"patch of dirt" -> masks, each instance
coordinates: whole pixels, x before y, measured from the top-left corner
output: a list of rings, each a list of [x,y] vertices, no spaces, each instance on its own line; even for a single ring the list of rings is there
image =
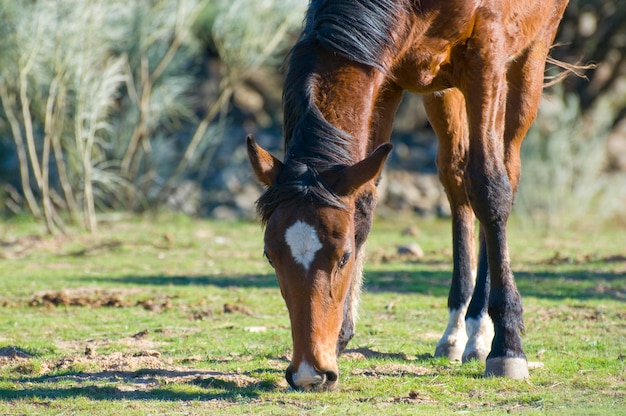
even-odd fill
[[[351,360],[361,360],[373,358],[381,358],[397,360],[403,360],[407,363],[393,363],[374,365],[366,369],[356,369],[351,372],[355,375],[360,375],[377,378],[383,377],[408,375],[421,376],[431,374],[435,371],[432,369],[417,365],[416,360],[419,358],[431,358],[430,353],[423,357],[410,356],[402,353],[383,353],[372,350],[368,348],[359,348],[348,350],[342,355],[343,358]]]
[[[434,404],[438,403],[438,401],[423,393],[413,390],[411,390],[406,396],[391,398],[380,401],[377,401],[373,406],[377,408],[384,409],[389,408],[389,407],[400,403],[405,404],[417,405],[424,404]],[[362,400],[365,401],[371,401],[369,400]]]
[[[42,307],[75,306],[96,308],[103,307],[108,307],[121,308],[138,306],[150,311],[154,311],[158,312],[163,310],[172,308],[172,302],[173,296],[153,297],[137,301],[129,300],[124,296],[137,291],[121,290],[111,290],[88,288],[76,288],[74,289],[68,289],[38,292],[34,294],[28,305],[34,307]]]
[[[104,290],[84,288],[67,289],[56,291],[47,291],[35,293],[29,305],[35,307],[39,306],[52,307],[60,306],[121,307],[130,306],[123,298],[123,294],[117,291]]]
[[[0,299],[0,307],[5,308],[12,308],[17,307],[20,305],[18,303],[14,301],[1,298]]]
[[[64,242],[66,238],[65,236],[61,236],[54,238],[44,237],[37,235],[32,235],[10,240],[4,240],[0,241],[0,259],[19,259],[25,257],[33,252],[38,252],[43,250],[47,251],[56,248]]]
[[[396,403],[421,404],[433,404],[437,403],[437,401],[426,395],[422,393],[413,390],[409,392],[408,396],[394,399],[395,404]]]
[[[29,359],[32,355],[26,351],[18,347],[14,346],[9,346],[0,348],[0,365],[5,365],[18,362]]]
[[[104,251],[110,251],[121,248],[124,244],[118,240],[112,240],[110,241],[100,242],[86,247],[81,249],[70,252],[66,255],[74,257],[79,257],[98,254]]]
[[[165,363],[160,358],[160,353],[158,357],[147,352],[143,353],[128,353],[115,352],[106,355],[78,356],[71,356],[42,364],[42,372],[47,372],[65,370],[69,372],[73,369],[78,368],[88,367],[100,369],[101,372],[120,372],[119,376],[123,379],[129,376],[124,373],[134,372],[140,370],[152,370],[162,368]],[[96,377],[98,373],[91,374],[86,372],[83,377]]]
[[[112,345],[120,345],[131,354],[137,356],[159,356],[160,354],[155,351],[162,346],[161,342],[154,341],[150,339],[150,330],[144,329],[126,337],[115,340],[105,338],[97,339],[91,339],[84,341],[63,341],[59,340],[55,341],[55,345],[61,349],[68,351],[74,354],[80,354],[82,351],[87,356],[95,357],[98,353],[98,349],[107,349]],[[159,328],[154,332],[162,332]]]
[[[417,262],[423,259],[424,254],[416,243],[414,245],[398,246],[395,254],[384,250],[373,250],[367,254],[367,261],[376,264],[384,264],[394,262]]]
[[[208,319],[213,318],[214,314],[213,310],[207,309],[203,309],[205,310],[197,310],[192,312],[191,315],[191,319],[195,321],[200,320],[198,321],[202,321]]]
[[[253,315],[253,311],[249,308],[245,306],[236,304],[231,304],[227,303],[223,305],[223,312],[226,313],[240,313],[246,315],[251,316]]]
[[[387,364],[375,365],[366,369],[356,369],[352,371],[352,375],[362,375],[368,377],[379,378],[393,376],[403,376],[407,375],[420,376],[429,375],[434,373],[433,369],[413,364],[402,364],[391,363]]]
[[[99,255],[105,252],[113,251],[127,247],[152,247],[161,250],[168,250],[181,245],[177,243],[171,234],[165,233],[160,239],[150,242],[140,242],[122,241],[118,239],[108,239],[103,241],[91,236],[82,235],[76,236],[64,234],[54,236],[44,235],[32,235],[6,240],[0,240],[0,259],[21,259],[43,251],[55,253],[61,256],[74,257],[81,257]],[[62,250],[70,244],[78,244],[82,244],[82,248],[65,251]]]
[[[176,298],[175,296],[165,296],[163,297],[154,297],[139,301],[136,302],[134,306],[141,306],[145,309],[150,311],[159,312],[167,309],[171,309],[173,307],[172,300]]]
[[[539,264],[553,265],[572,264],[577,265],[586,264],[591,262],[612,263],[617,263],[626,262],[626,256],[620,254],[616,255],[600,256],[596,254],[583,254],[575,256],[565,255],[558,251],[556,251],[552,256],[546,259],[539,261]]]
[[[205,388],[242,389],[259,386],[267,388],[266,382],[251,375],[233,372],[220,372],[175,366],[171,359],[164,359],[158,351],[144,350],[135,353],[119,352],[103,355],[98,355],[91,349],[87,348],[84,355],[73,355],[55,360],[45,361],[38,367],[38,378],[48,383],[65,382],[70,381],[81,384],[106,383],[115,389],[126,392],[147,392],[168,383],[185,383],[197,385]],[[0,366],[13,365],[20,365],[29,360],[31,355],[17,347],[5,347],[0,350]],[[50,373],[63,373],[59,376]]]

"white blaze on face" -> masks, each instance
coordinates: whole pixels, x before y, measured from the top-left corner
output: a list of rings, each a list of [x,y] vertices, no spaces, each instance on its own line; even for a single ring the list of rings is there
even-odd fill
[[[291,253],[296,262],[301,264],[307,272],[316,254],[322,246],[315,230],[312,226],[301,221],[298,221],[286,230],[285,239],[291,251]]]

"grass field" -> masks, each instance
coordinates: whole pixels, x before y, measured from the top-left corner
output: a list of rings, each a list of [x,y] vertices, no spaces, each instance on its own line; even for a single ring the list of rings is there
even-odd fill
[[[360,414],[451,414],[464,413],[585,414],[626,415],[626,227],[615,225],[599,229],[582,225],[576,229],[546,232],[511,224],[509,238],[518,285],[524,299],[526,330],[523,343],[530,362],[535,363],[529,382],[482,378],[484,368],[480,364],[457,365],[431,356],[447,319],[446,300],[451,271],[450,233],[448,221],[402,218],[378,220],[368,243],[369,259],[357,333],[340,362],[340,389],[331,393],[301,393],[290,390],[283,378],[291,347],[288,316],[271,269],[262,258],[262,233],[259,224],[210,222],[168,215],[104,223],[97,237],[78,234],[52,238],[28,220],[0,224],[0,414]],[[426,253],[421,260],[397,255],[397,245],[417,241]],[[418,235],[406,235],[401,232],[409,225],[417,227]]]

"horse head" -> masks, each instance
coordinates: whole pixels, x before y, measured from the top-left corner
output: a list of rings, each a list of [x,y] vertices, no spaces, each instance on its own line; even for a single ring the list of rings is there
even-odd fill
[[[357,280],[360,288],[361,258],[356,239],[358,225],[355,221],[355,202],[359,194],[372,186],[380,174],[387,156],[391,148],[390,144],[381,145],[372,154],[356,164],[320,172],[305,163],[288,160],[283,163],[261,148],[250,135],[247,140],[247,151],[256,178],[268,188],[259,200],[257,208],[265,225],[264,254],[274,269],[290,316],[293,346],[293,355],[285,377],[293,389],[312,390],[328,390],[336,387],[338,376],[337,358],[352,335],[352,327],[347,330],[346,316],[350,314],[350,292]]]

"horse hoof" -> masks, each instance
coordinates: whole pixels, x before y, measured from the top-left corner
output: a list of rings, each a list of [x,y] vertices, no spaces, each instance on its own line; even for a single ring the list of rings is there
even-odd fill
[[[528,364],[526,358],[519,358],[498,357],[494,358],[486,359],[486,364],[485,377],[504,377],[519,380],[529,379]]]
[[[446,357],[452,362],[461,362],[462,359],[463,349],[457,345],[448,343],[442,343],[444,344],[437,345],[434,356],[437,357]]]
[[[485,364],[489,352],[488,350],[484,350],[476,349],[469,351],[466,349],[462,356],[462,363],[466,363],[470,361],[475,360],[479,361],[481,363]]]

